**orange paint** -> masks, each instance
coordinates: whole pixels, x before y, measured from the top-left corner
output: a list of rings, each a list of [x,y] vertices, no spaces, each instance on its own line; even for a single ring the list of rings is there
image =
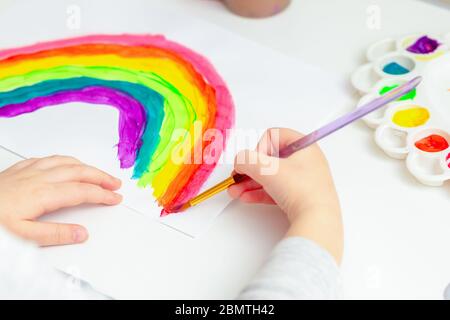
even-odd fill
[[[444,150],[448,148],[449,144],[445,138],[441,136],[436,134],[432,134],[432,135],[426,137],[420,140],[415,143],[415,146],[419,149],[426,152],[439,152]]]

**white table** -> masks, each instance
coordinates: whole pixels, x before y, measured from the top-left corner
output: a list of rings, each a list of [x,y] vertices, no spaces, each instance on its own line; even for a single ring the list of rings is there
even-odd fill
[[[330,161],[343,207],[346,236],[345,259],[342,267],[345,297],[350,298],[441,298],[444,288],[450,280],[450,255],[447,248],[450,243],[450,217],[449,184],[440,189],[424,187],[407,174],[403,163],[388,158],[373,145],[372,132],[359,122],[327,139],[322,145]],[[288,11],[276,17],[262,20],[250,20],[231,15],[219,3],[209,0],[147,0],[209,20],[253,40],[274,48],[286,54],[321,66],[348,78],[351,72],[364,61],[364,50],[372,42],[389,36],[393,37],[421,31],[442,33],[450,30],[450,11],[412,0],[321,0],[294,0]],[[192,262],[189,256],[171,256],[171,249],[183,246],[183,239],[173,239],[162,249],[155,252],[155,270],[159,275],[151,288],[133,282],[119,281],[114,290],[119,298],[168,297],[201,298],[231,298],[248,281],[275,243],[283,234],[286,224],[279,212],[263,207],[252,207],[234,203],[227,208],[213,228],[204,236]],[[80,212],[80,222],[84,222],[91,231],[92,250],[105,248],[101,241],[103,234],[126,214],[128,222],[117,230],[118,238],[110,247],[132,245],[133,241],[143,241],[132,237],[122,238],[120,233],[133,224],[133,214],[123,212],[124,208],[104,208],[88,213]],[[366,27],[367,7],[374,4],[379,6],[381,14],[381,30],[371,30]],[[166,230],[154,224],[138,226],[148,230],[149,238],[164,240]],[[132,270],[122,270],[124,278],[131,273],[140,273],[145,280],[148,275],[137,260]],[[0,149],[0,167],[4,167],[18,159]],[[183,264],[183,271],[176,275],[167,275],[165,264]],[[110,259],[111,270],[105,270],[105,281],[115,282],[106,275],[116,268],[115,260]],[[164,290],[165,284],[184,283],[175,290]],[[77,255],[73,255],[74,270],[83,276],[83,270],[76,270]],[[213,272],[201,273],[207,264]],[[344,141],[353,141],[353,146],[343,145]],[[66,254],[70,257],[72,248],[68,246]],[[102,289],[102,282],[96,285]],[[128,259],[124,256],[115,259]]]

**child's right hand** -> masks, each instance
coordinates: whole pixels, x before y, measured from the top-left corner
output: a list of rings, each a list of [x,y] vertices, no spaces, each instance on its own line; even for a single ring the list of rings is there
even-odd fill
[[[287,236],[300,236],[314,241],[329,251],[339,264],[342,256],[343,246],[343,230],[338,199],[331,174],[326,159],[318,146],[314,145],[299,151],[284,159],[269,156],[303,136],[299,133],[289,129],[275,128],[267,131],[259,143],[256,151],[243,151],[238,154],[235,161],[235,172],[248,175],[251,179],[229,187],[229,194],[234,198],[239,198],[242,202],[255,203],[276,204],[286,213],[291,225]]]
[[[71,157],[55,156],[41,159],[30,159],[20,162],[0,173],[0,223],[15,234],[23,238],[34,241],[41,245],[58,245],[84,242],[88,236],[87,230],[82,226],[71,224],[61,224],[36,221],[40,216],[62,208],[75,206],[84,203],[114,205],[121,202],[122,197],[113,191],[118,189],[121,184],[119,180],[100,170],[82,163],[78,160]]]

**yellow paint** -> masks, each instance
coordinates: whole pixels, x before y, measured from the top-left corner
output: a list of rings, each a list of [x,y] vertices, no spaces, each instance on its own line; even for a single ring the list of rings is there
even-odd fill
[[[393,115],[392,121],[396,124],[402,127],[413,128],[425,124],[428,120],[430,116],[428,109],[421,107],[414,107],[398,111]]]
[[[424,62],[432,60],[441,56],[446,52],[438,49],[433,53],[428,54],[424,55],[415,55],[414,58],[418,61],[424,61]]]

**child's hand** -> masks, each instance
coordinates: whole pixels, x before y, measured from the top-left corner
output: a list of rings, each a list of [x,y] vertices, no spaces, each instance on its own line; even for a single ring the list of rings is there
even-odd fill
[[[343,234],[339,203],[334,185],[326,159],[318,146],[314,145],[299,151],[284,159],[270,156],[276,154],[278,150],[303,136],[299,133],[289,129],[281,129],[275,128],[267,131],[259,143],[256,151],[243,151],[238,154],[235,161],[235,171],[247,175],[253,179],[229,187],[229,194],[234,198],[239,198],[242,202],[255,203],[276,204],[286,213],[291,225],[288,236],[301,236],[314,241],[326,249],[340,262],[343,244]]]
[[[86,203],[96,204],[115,205],[121,202],[122,197],[113,191],[118,189],[121,184],[119,180],[95,168],[88,166],[73,158],[60,156],[53,156],[48,158],[38,159],[31,159],[20,162],[0,174],[0,223],[12,232],[24,238],[34,241],[43,246],[79,243],[87,240],[88,234],[85,228],[78,225],[41,222],[35,221],[38,217],[61,208],[70,207]]]

